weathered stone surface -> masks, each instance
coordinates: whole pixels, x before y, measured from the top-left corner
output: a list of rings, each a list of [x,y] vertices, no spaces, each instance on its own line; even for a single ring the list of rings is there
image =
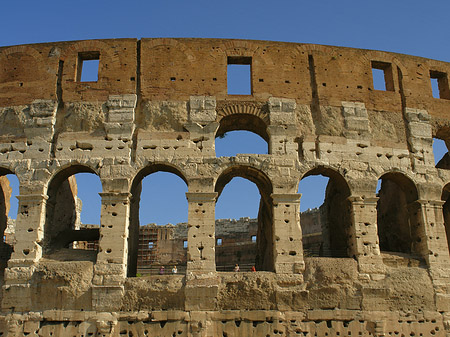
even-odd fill
[[[450,73],[449,63],[392,53],[325,46],[259,41],[158,38],[76,41],[5,47],[0,48],[0,152],[0,229],[6,230],[10,191],[5,176],[16,173],[20,182],[19,206],[14,233],[3,245],[0,275],[2,310],[0,314],[0,333],[6,336],[269,336],[448,336],[450,332],[450,187],[448,155],[435,167],[432,149],[433,136],[450,143],[449,100],[432,98],[429,73]],[[136,277],[141,183],[145,175],[164,170],[177,175],[188,185],[188,220],[182,239],[177,238],[186,259],[183,273]],[[244,261],[254,261],[256,272],[219,271],[240,250],[217,249],[217,239],[231,230],[240,235],[240,229],[215,227],[215,204],[227,183],[238,175],[257,184],[261,197],[259,214],[244,235],[251,234]],[[98,175],[102,183],[101,220],[97,227],[81,229],[79,217],[80,206],[73,174],[86,171]],[[216,157],[215,138],[237,129],[258,133],[268,144],[268,154],[240,154],[234,157]],[[316,223],[299,213],[300,197],[297,188],[302,177],[320,174],[330,178]],[[227,63],[251,63],[251,95],[227,95]],[[82,61],[99,58],[98,82],[81,82]],[[371,68],[384,65],[387,91],[374,90]],[[91,240],[98,242],[95,250],[74,249]],[[382,182],[379,192],[376,187],[380,178]],[[168,244],[164,251],[174,250]]]

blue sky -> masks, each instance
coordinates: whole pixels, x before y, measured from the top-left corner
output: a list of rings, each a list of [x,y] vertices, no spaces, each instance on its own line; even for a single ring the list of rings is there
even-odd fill
[[[389,51],[426,57],[450,62],[450,44],[448,40],[448,14],[450,10],[450,1],[383,0],[374,2],[341,0],[315,1],[244,1],[196,1],[154,0],[150,1],[82,0],[75,1],[17,0],[2,3],[2,18],[0,22],[0,46],[56,41],[110,38],[175,37],[236,38],[322,44]],[[155,222],[160,223],[186,221],[187,212],[183,207],[187,206],[184,194],[186,187],[180,179],[173,177],[175,182],[165,181],[167,175],[157,174],[144,181],[154,196],[143,196],[143,202],[150,205],[156,203],[154,209],[144,207],[150,214],[142,214],[143,222]],[[240,179],[235,179],[225,189],[217,205],[217,217],[237,217],[246,216],[255,217],[258,209],[258,194],[255,186]],[[83,223],[98,223],[99,209],[96,187],[100,188],[99,182],[88,180],[85,184],[91,187],[88,192],[95,197],[79,196],[84,200]],[[160,191],[168,184],[174,184],[176,193],[169,193],[166,199],[172,202],[180,196],[179,212],[168,211],[156,201],[164,202]],[[321,195],[311,197],[312,203],[308,205],[303,192],[302,208],[308,208],[320,203]],[[324,190],[313,182],[307,189],[311,191]],[[14,217],[17,210],[13,208],[10,216]],[[80,175],[80,193],[83,183]],[[237,140],[237,144],[242,144],[242,140]]]

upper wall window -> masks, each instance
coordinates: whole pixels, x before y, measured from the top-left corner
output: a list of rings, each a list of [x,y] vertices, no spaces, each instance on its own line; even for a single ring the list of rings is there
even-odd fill
[[[251,70],[252,58],[239,56],[240,57],[233,57],[229,56],[227,60],[227,93],[230,95],[252,95],[251,76]]]
[[[373,87],[375,90],[388,91],[394,91],[394,87],[392,69],[392,65],[389,63],[377,61],[373,61],[371,62],[373,82]]]
[[[77,73],[76,80],[79,82],[98,82],[98,76],[100,53],[97,51],[90,51],[88,52],[82,52],[78,53],[77,68]]]
[[[447,74],[442,72],[431,70],[430,71],[430,77],[432,89],[432,94],[434,98],[449,99],[450,99],[450,92]]]

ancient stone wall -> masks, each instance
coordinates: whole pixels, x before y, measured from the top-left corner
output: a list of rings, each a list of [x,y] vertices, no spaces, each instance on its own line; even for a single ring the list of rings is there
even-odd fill
[[[6,336],[154,336],[450,336],[450,276],[448,202],[450,175],[445,160],[436,169],[432,148],[433,136],[450,143],[449,63],[393,53],[326,46],[260,41],[162,38],[79,41],[0,47],[0,175],[14,173],[20,181],[19,209],[16,221],[14,250],[4,271],[0,331]],[[180,176],[188,187],[188,232],[186,272],[182,274],[136,277],[141,181],[147,175],[163,170]],[[237,175],[256,183],[261,196],[257,228],[256,273],[217,272],[215,254],[215,204],[226,184]],[[304,176],[320,174],[330,177],[323,212],[324,249],[330,252],[331,257],[306,257],[303,251],[298,183]],[[97,174],[102,182],[101,228],[79,231],[72,216],[60,224],[57,209],[77,209],[77,200],[62,197],[70,187],[70,177],[82,171]],[[215,157],[215,138],[235,129],[255,132],[268,142],[269,154],[239,154],[233,157]],[[250,66],[250,95],[228,95],[227,67],[236,64]],[[83,63],[92,60],[99,60],[97,81],[82,81]],[[86,241],[99,239],[99,252],[70,249],[71,241]],[[372,69],[383,71],[386,90],[374,90]],[[433,98],[430,79],[438,81],[440,98]],[[376,185],[381,177],[385,190],[376,195]]]

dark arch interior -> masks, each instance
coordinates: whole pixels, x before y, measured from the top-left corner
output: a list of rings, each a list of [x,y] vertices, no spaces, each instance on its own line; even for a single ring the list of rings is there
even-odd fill
[[[67,168],[56,174],[49,184],[47,191],[48,198],[46,209],[46,217],[44,235],[44,254],[58,259],[63,258],[63,250],[67,248],[75,248],[74,242],[86,243],[99,241],[99,228],[77,228],[79,224],[79,205],[77,205],[77,183],[75,178],[75,174],[80,173],[91,173],[96,175],[95,171],[83,165],[75,165]],[[72,254],[72,259],[95,259],[97,252],[97,245],[92,250],[81,252],[81,248],[79,254]]]
[[[172,166],[164,164],[154,164],[146,167],[139,172],[134,179],[130,190],[131,194],[130,207],[129,236],[128,237],[128,255],[127,274],[130,278],[136,276],[138,271],[138,263],[141,268],[143,261],[142,256],[139,256],[140,248],[145,240],[147,240],[147,247],[150,254],[153,247],[150,247],[150,243],[158,241],[162,244],[162,237],[165,241],[164,246],[175,244],[175,243],[175,242],[167,241],[170,230],[163,229],[162,227],[157,230],[148,229],[148,233],[149,238],[145,238],[144,233],[140,241],[140,207],[142,187],[142,181],[147,176],[157,172],[165,172],[174,174],[180,178],[188,185],[187,181],[183,174],[176,168]],[[185,256],[180,256],[181,261],[170,261],[171,266],[175,264],[185,266]],[[156,262],[164,265],[164,259],[161,258]],[[154,266],[153,260],[147,264]],[[180,242],[176,242],[178,244],[183,245],[183,239]],[[142,249],[140,253],[145,254]],[[153,236],[155,236],[155,240],[152,240]],[[167,212],[171,209],[167,208]],[[153,271],[149,270],[150,274]]]
[[[247,166],[234,166],[224,171],[217,180],[215,187],[215,191],[218,192],[218,200],[225,186],[235,177],[240,177],[248,180],[254,183],[257,187],[261,196],[258,215],[258,228],[256,238],[256,251],[254,264],[257,270],[262,271],[274,271],[274,259],[273,252],[274,248],[273,243],[273,205],[271,195],[273,189],[269,178],[262,172],[254,168]]]
[[[319,209],[319,215],[316,219],[320,222],[321,234],[320,242],[316,242],[311,248],[310,256],[339,257],[349,257],[349,231],[351,227],[350,204],[348,198],[350,195],[350,189],[344,178],[337,172],[329,168],[323,167],[316,167],[305,174],[303,178],[314,175],[320,175],[328,177],[329,179],[325,192],[325,197],[324,202]],[[307,193],[307,191],[299,191],[302,193]]]
[[[443,213],[445,229],[447,240],[448,245],[449,249],[449,254],[450,252],[450,183],[446,185],[445,186],[442,193],[442,199],[444,202],[443,209]]]
[[[414,203],[418,198],[417,190],[413,182],[403,174],[397,172],[385,173],[381,178],[381,187],[378,193],[379,199],[377,205],[377,223],[380,251],[395,252],[410,254],[416,252],[415,244],[421,241],[417,234],[416,218],[417,214],[417,207]]]

